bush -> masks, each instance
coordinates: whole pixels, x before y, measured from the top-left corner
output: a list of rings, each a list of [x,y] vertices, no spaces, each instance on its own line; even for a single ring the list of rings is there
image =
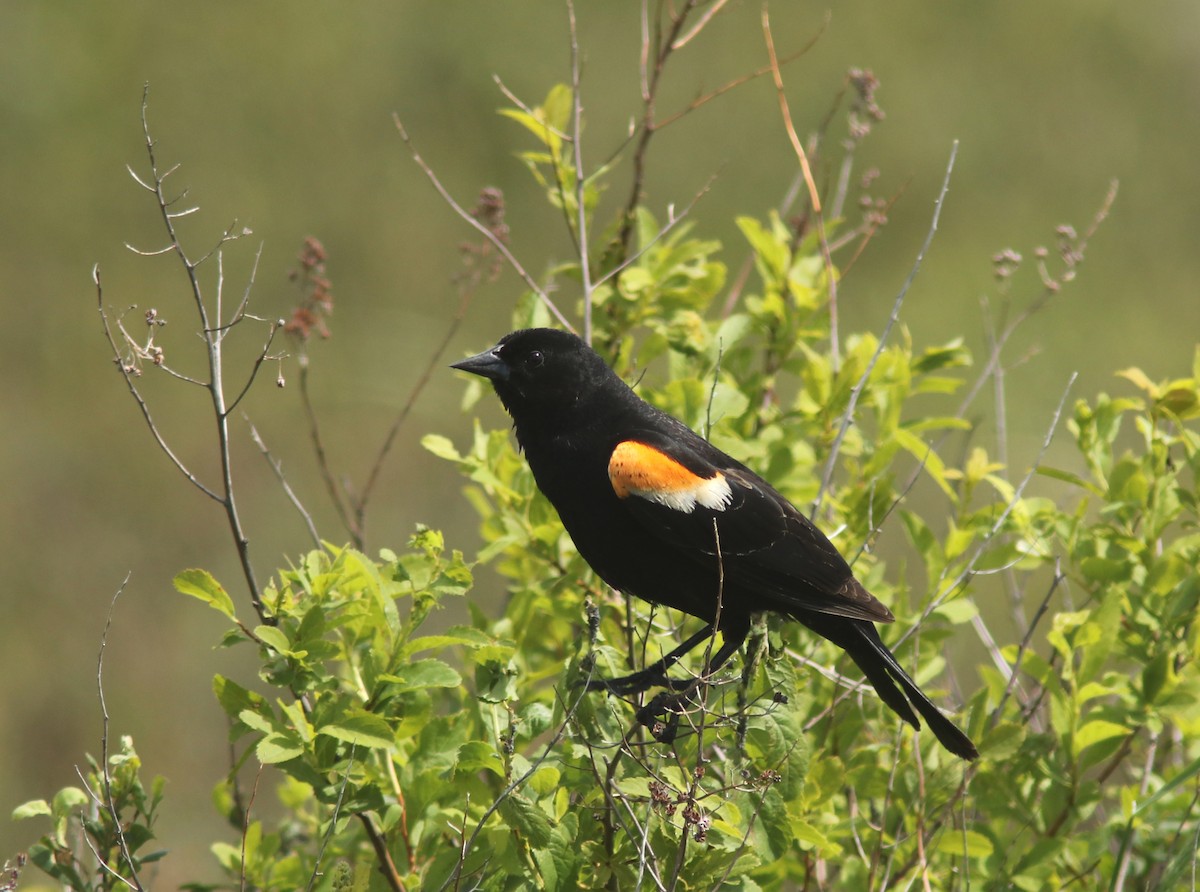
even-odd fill
[[[319,546],[257,586],[231,485],[214,493],[230,521],[251,594],[248,614],[206,570],[184,570],[175,587],[221,612],[231,623],[222,645],[256,650],[258,681],[217,676],[213,684],[240,758],[216,792],[232,834],[212,847],[225,879],[192,889],[699,888],[989,888],[1174,888],[1194,869],[1200,766],[1197,650],[1200,351],[1188,378],[1155,383],[1136,369],[1122,371],[1121,396],[1062,401],[1045,441],[1065,422],[1078,451],[1075,466],[1015,472],[981,446],[968,414],[982,385],[1002,374],[1005,333],[979,372],[961,341],[923,346],[906,330],[845,334],[836,330],[838,259],[862,248],[882,222],[877,201],[864,195],[857,223],[835,212],[840,199],[811,189],[805,214],[736,221],[746,245],[731,251],[673,212],[661,223],[642,202],[640,180],[603,239],[592,238],[600,193],[614,176],[609,166],[584,175],[574,150],[582,125],[571,86],[558,86],[541,105],[507,110],[535,140],[523,158],[584,249],[550,274],[581,287],[581,305],[564,309],[537,280],[516,302],[514,328],[574,318],[627,380],[642,375],[639,392],[763,474],[798,505],[807,506],[897,621],[881,631],[916,680],[947,707],[960,699],[960,720],[981,749],[978,764],[961,763],[883,708],[839,650],[793,624],[765,618],[754,630],[740,666],[717,674],[672,745],[656,742],[637,717],[644,702],[582,692],[581,678],[656,659],[689,621],[610,592],[581,560],[506,431],[477,426],[467,444],[429,433],[425,448],[462,469],[484,544],[469,560],[433,529],[419,528],[403,551],[366,555],[359,536],[365,499],[344,512],[355,547]],[[131,741],[110,757],[106,752],[77,787],[17,808],[16,817],[50,816],[54,827],[29,853],[35,865],[71,889],[139,888],[162,786],[142,787]],[[505,579],[509,599],[495,619],[472,605],[469,623],[426,635],[424,621],[447,600],[467,597],[483,565]],[[1060,229],[1056,252],[1045,252],[1031,310],[1071,280],[1108,203],[1084,236]],[[508,256],[500,197],[491,192],[474,220],[484,239],[472,255],[475,288],[496,256]],[[267,825],[241,787],[238,769],[255,762],[271,768],[284,818]],[[845,164],[874,107],[869,75],[854,73]],[[292,320],[298,339],[319,328],[329,284],[312,252],[305,274],[320,296]],[[112,345],[130,390],[153,351],[111,326]],[[888,522],[904,531],[907,551],[890,565],[873,545]],[[983,645],[971,666],[951,665],[946,647],[965,638]],[[152,154],[148,187],[170,227],[165,181]],[[217,401],[217,446],[228,458],[229,414],[239,399]],[[730,283],[727,256],[747,254],[755,275]],[[992,631],[998,602],[1015,615],[1014,636]],[[1011,252],[997,257],[997,275],[1009,283],[1022,262]],[[227,328],[205,324],[205,350],[219,353]],[[475,380],[466,385],[464,409],[487,397]],[[843,163],[823,152],[800,166]],[[701,673],[702,654],[675,671]],[[247,382],[268,357],[277,324]],[[189,272],[197,267],[169,231]],[[197,306],[207,298],[190,276]]]

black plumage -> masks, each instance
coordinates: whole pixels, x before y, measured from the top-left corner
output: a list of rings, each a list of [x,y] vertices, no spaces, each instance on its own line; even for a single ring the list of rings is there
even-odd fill
[[[881,640],[873,623],[894,621],[893,614],[856,580],[848,564],[824,534],[766,481],[670,416],[643,401],[589,346],[572,334],[547,328],[512,332],[491,349],[453,365],[489,379],[513,419],[516,435],[540,489],[555,507],[581,555],[604,581],[620,591],[686,612],[709,624],[657,663],[634,674],[597,685],[623,693],[673,685],[665,673],[682,655],[720,629],[724,642],[710,660],[710,670],[720,666],[741,646],[756,611],[772,611],[792,617],[848,652],[887,705],[914,727],[920,727],[914,707],[948,751],[969,760],[978,756],[974,745],[921,691]]]

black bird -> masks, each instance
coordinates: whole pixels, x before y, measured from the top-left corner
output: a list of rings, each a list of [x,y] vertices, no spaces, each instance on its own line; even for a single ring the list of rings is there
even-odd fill
[[[978,756],[975,746],[923,693],[883,643],[873,623],[894,621],[893,614],[861,585],[832,543],[798,510],[764,480],[675,419],[645,402],[588,345],[571,333],[548,329],[528,329],[507,334],[496,346],[452,366],[489,379],[514,422],[515,433],[539,487],[554,506],[583,558],[607,584],[618,590],[696,616],[708,625],[658,662],[630,676],[592,684],[622,694],[655,687],[682,688],[667,678],[667,669],[720,628],[724,641],[709,663],[710,671],[722,665],[743,643],[755,611],[774,611],[795,619],[847,652],[889,707],[915,728],[920,728],[913,706],[947,750],[967,760]]]

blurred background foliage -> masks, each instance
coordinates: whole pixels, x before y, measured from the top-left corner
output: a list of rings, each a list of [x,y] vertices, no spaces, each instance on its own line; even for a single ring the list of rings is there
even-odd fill
[[[151,85],[149,118],[164,162],[184,164],[175,179],[201,207],[182,234],[198,252],[236,219],[255,235],[227,248],[226,278],[237,291],[262,244],[254,298],[260,314],[285,317],[302,295],[286,276],[306,235],[323,240],[336,301],[332,340],[312,345],[313,387],[335,464],[359,479],[458,303],[453,280],[466,232],[409,158],[390,117],[399,113],[421,152],[466,207],[486,185],[505,191],[513,250],[534,274],[568,251],[564,227],[513,154],[529,146],[522,128],[494,113],[505,103],[491,76],[533,105],[570,72],[565,8],[550,2],[202,4],[69,4],[14,1],[0,5],[0,185],[5,221],[0,257],[4,285],[2,462],[4,566],[0,691],[0,811],[67,784],[101,732],[94,663],[111,596],[132,569],[107,642],[106,691],[115,734],[132,733],[149,774],[166,774],[171,805],[158,829],[173,852],[160,879],[194,875],[219,822],[209,804],[209,786],[229,762],[211,686],[218,628],[171,591],[170,578],[183,567],[204,566],[236,591],[239,575],[222,516],[157,452],[109,359],[89,272],[99,262],[109,306],[156,307],[169,323],[157,339],[169,351],[191,348],[195,324],[175,259],[134,257],[123,243],[156,249],[163,241],[153,203],[129,178],[124,165],[145,168],[138,111],[144,82]],[[997,301],[990,257],[1007,246],[1029,256],[1064,222],[1083,230],[1115,177],[1122,190],[1075,283],[1019,332],[1007,355],[1030,357],[1007,376],[1013,462],[1029,461],[1071,371],[1081,372],[1075,395],[1122,388],[1111,372],[1136,365],[1157,379],[1186,373],[1200,326],[1200,254],[1193,243],[1200,216],[1200,7],[1190,0],[1138,3],[1018,0],[1004,4],[775,4],[771,15],[781,56],[817,42],[784,70],[798,131],[816,129],[855,65],[875,72],[886,117],[860,150],[858,170],[879,166],[876,195],[901,194],[885,226],[839,289],[843,332],[879,330],[923,237],[953,138],[962,146],[934,248],[904,308],[904,321],[929,344],[962,334],[975,349],[983,345],[982,295]],[[650,155],[648,207],[683,206],[717,172],[700,210],[706,234],[726,244],[731,267],[745,254],[732,218],[777,207],[796,169],[768,78],[721,97],[659,134]],[[367,548],[401,545],[419,520],[446,529],[448,541],[469,547],[478,537],[454,470],[418,447],[428,430],[461,436],[460,380],[439,371],[406,424],[373,505]],[[638,98],[639,6],[589,1],[579,5],[589,166],[619,149]],[[672,59],[659,107],[663,113],[766,63],[757,3],[733,2],[699,39]],[[245,406],[331,540],[345,538],[321,492],[294,387],[275,389],[268,374]],[[236,439],[242,505],[260,573],[308,546],[303,529],[240,425]],[[146,380],[160,422],[187,460],[211,473],[212,450],[198,394]],[[479,350],[502,333],[520,284],[509,272],[477,298],[451,354]],[[0,859],[29,844],[35,828],[0,820]],[[1013,294],[1037,292],[1029,270]]]

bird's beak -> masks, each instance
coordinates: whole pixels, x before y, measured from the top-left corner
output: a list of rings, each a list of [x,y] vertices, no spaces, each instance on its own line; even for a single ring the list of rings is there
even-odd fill
[[[508,380],[509,374],[509,366],[500,358],[497,348],[493,348],[452,364],[451,368],[458,369],[496,381]]]

